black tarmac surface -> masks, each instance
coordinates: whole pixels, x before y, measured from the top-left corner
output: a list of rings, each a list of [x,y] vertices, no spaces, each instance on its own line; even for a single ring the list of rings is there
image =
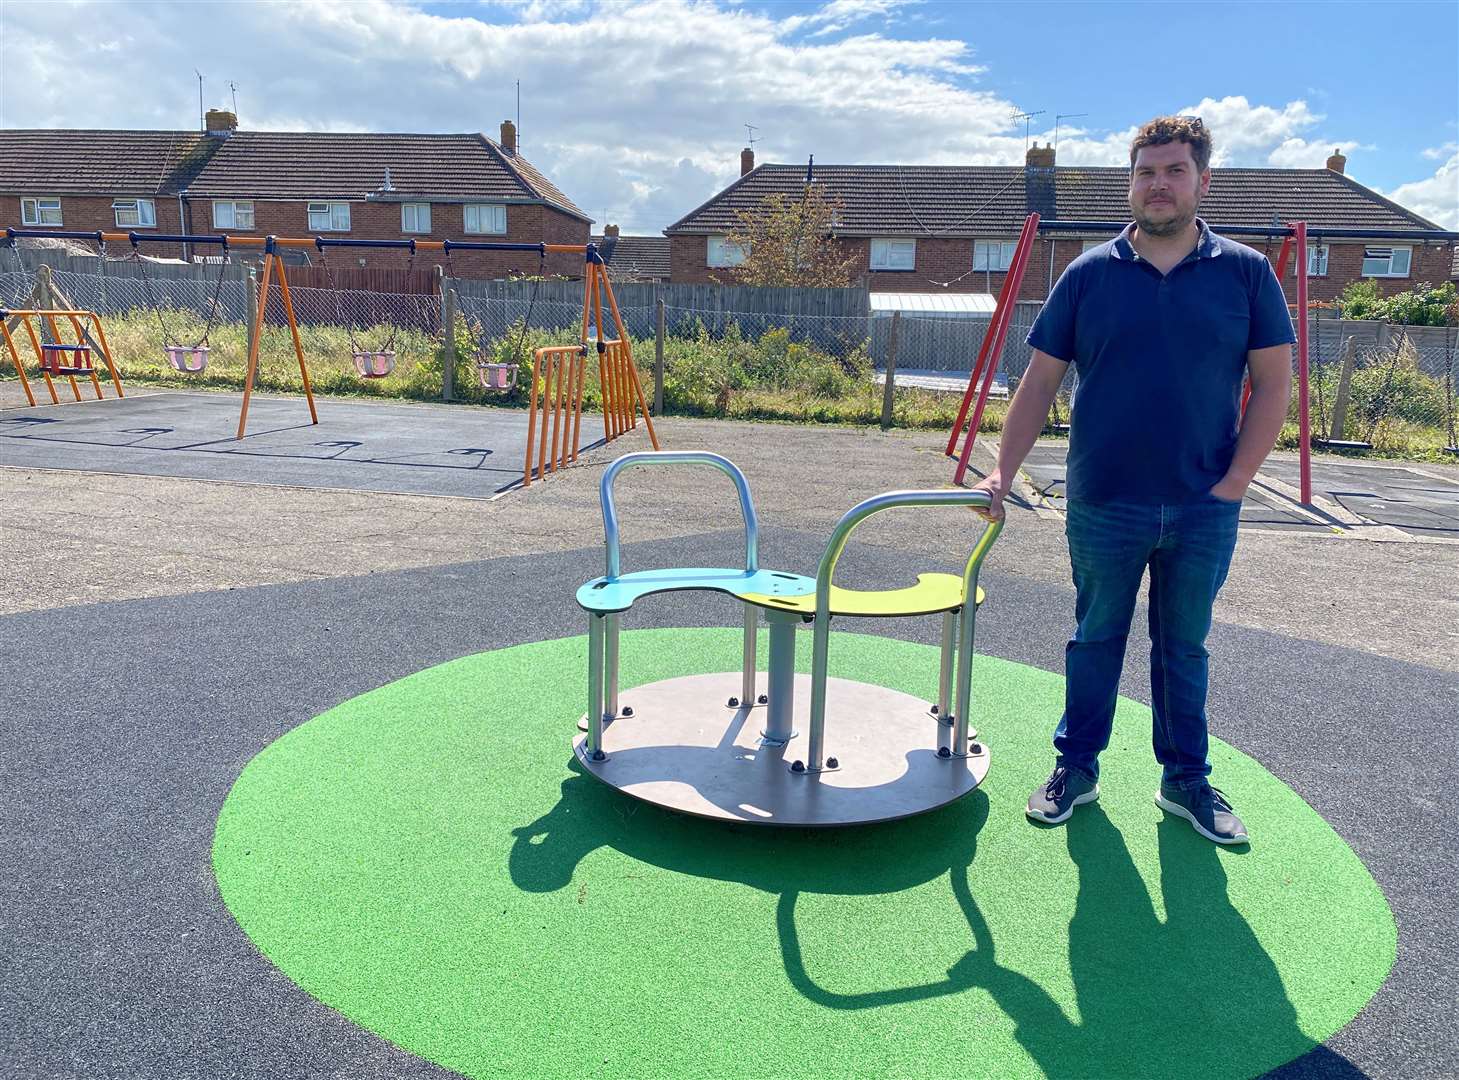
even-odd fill
[[[0,654],[13,660],[0,684],[0,868],[0,1076],[25,1078],[424,1077],[448,1074],[396,1049],[308,997],[255,952],[218,898],[209,858],[214,818],[246,761],[283,733],[342,700],[442,661],[479,651],[583,632],[571,591],[601,570],[601,547],[354,578],[59,609],[0,618]],[[1388,982],[1361,1016],[1317,1050],[1271,1074],[1279,1078],[1459,1076],[1459,979],[1454,962],[1458,794],[1450,781],[1459,678],[1429,669],[1261,631],[1218,625],[1213,632],[1212,728],[1300,792],[1334,827],[1372,870],[1398,917],[1400,955]],[[991,571],[983,576],[990,598],[978,627],[980,651],[1059,672],[1072,608],[1072,590]],[[726,533],[628,547],[626,563],[704,565],[734,557],[742,535]],[[626,625],[737,625],[734,606],[695,594],[637,608]],[[814,566],[826,538],[790,530],[765,530],[761,547],[765,565]],[[852,548],[843,562],[850,584],[874,585],[899,553]],[[937,619],[858,623],[858,630],[935,641]],[[1148,702],[1146,651],[1133,637],[1123,693]],[[1222,995],[1221,971],[1210,972],[1210,993]],[[995,806],[994,812],[1021,815],[1022,805]],[[1333,927],[1333,948],[1342,948],[1343,927]]]
[[[1419,466],[1380,462],[1341,462],[1321,460],[1313,462],[1312,476],[1313,495],[1327,499],[1364,518],[1399,528],[1418,539],[1459,538],[1459,482]],[[1270,460],[1263,465],[1263,471],[1295,487],[1300,483],[1299,465],[1296,461]]]
[[[253,396],[245,439],[235,440],[242,395],[211,393],[164,393],[0,412],[0,465],[53,468],[368,491],[487,498],[522,481],[528,433],[528,411],[464,406],[401,405],[317,398],[319,425],[311,425],[305,399]],[[600,417],[584,416],[581,429],[582,447],[592,445]]]

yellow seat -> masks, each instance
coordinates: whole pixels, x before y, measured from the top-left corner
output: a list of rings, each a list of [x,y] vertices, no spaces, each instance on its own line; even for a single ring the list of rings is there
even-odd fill
[[[958,575],[936,572],[920,573],[916,585],[898,589],[866,591],[847,589],[832,585],[830,591],[830,611],[833,616],[871,617],[894,617],[924,615],[960,609],[963,602],[963,579]],[[816,595],[811,592],[798,596],[740,593],[740,598],[749,603],[769,609],[795,611],[809,617],[815,617]],[[983,588],[977,587],[976,601],[980,606],[985,598]]]

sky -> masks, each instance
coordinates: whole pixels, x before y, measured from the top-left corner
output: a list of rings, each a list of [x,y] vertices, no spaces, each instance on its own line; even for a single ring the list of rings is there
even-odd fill
[[[516,83],[521,80],[521,152],[598,223],[618,223],[625,233],[656,234],[735,180],[751,123],[758,162],[981,164],[1021,164],[1028,141],[1058,141],[1058,164],[1127,166],[1129,140],[1143,121],[1160,114],[1199,114],[1214,134],[1215,165],[1320,168],[1335,147],[1348,156],[1348,175],[1447,229],[1459,229],[1459,4],[1452,2],[1189,3],[947,2],[943,0],[485,0],[455,3],[406,3],[393,0],[183,3],[0,0],[0,127],[197,128],[199,70],[207,107],[231,107],[235,90],[242,129],[485,133],[497,138],[501,121],[516,116]]]

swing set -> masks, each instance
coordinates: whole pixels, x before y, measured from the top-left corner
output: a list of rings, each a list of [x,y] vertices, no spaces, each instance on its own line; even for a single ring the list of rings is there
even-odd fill
[[[17,238],[47,238],[86,241],[96,245],[102,257],[104,282],[107,243],[130,243],[149,303],[156,311],[168,364],[184,375],[201,373],[208,365],[208,338],[218,320],[225,265],[232,248],[262,249],[262,270],[249,338],[248,361],[236,438],[243,439],[260,361],[260,344],[271,288],[277,286],[285,320],[288,325],[312,424],[319,421],[282,252],[291,249],[315,249],[336,300],[336,315],[348,330],[354,367],[362,379],[381,379],[394,372],[397,324],[393,323],[383,341],[361,341],[353,311],[348,314],[326,253],[335,248],[408,250],[411,267],[420,252],[442,252],[448,264],[453,251],[537,252],[542,266],[548,254],[578,254],[586,259],[581,344],[564,349],[540,349],[534,354],[525,485],[533,477],[534,445],[538,479],[576,459],[586,358],[591,340],[597,349],[604,407],[605,442],[635,428],[641,411],[655,450],[658,446],[624,326],[606,273],[606,260],[595,245],[480,241],[379,240],[331,238],[22,229],[6,228],[5,236],[14,253]],[[89,377],[101,397],[93,355],[100,354],[120,396],[123,392],[98,316],[91,311],[39,308],[4,312],[4,337],[28,398],[35,404],[11,330],[23,322],[54,403],[58,401],[51,376],[67,377],[79,402],[76,376]],[[140,249],[145,243],[218,247],[219,271],[202,337],[188,345],[166,324]],[[518,364],[494,361],[478,335],[475,363],[482,388],[505,395],[516,387]],[[63,341],[58,318],[74,323],[76,342]],[[612,337],[607,333],[602,312],[605,297],[612,316]]]
[[[29,404],[37,404],[13,330],[22,325],[53,405],[60,403],[55,380],[65,378],[76,402],[83,400],[77,379],[90,380],[97,400],[104,399],[96,359],[99,355],[119,399],[125,396],[120,378],[112,358],[100,317],[92,311],[51,308],[34,309],[0,309],[0,332]],[[67,341],[63,326],[69,326],[73,340]]]
[[[1091,221],[1041,221],[1037,212],[1027,216],[1010,267],[1006,275],[945,449],[947,457],[957,457],[953,484],[962,485],[994,376],[996,372],[1032,247],[1040,232],[1121,233],[1128,223]],[[1297,354],[1296,373],[1300,437],[1300,500],[1305,505],[1312,504],[1311,451],[1315,443],[1333,445],[1333,441],[1313,438],[1309,403],[1308,276],[1308,223],[1300,221],[1277,227],[1210,226],[1218,233],[1282,237],[1282,245],[1274,269],[1279,281],[1285,277],[1291,259],[1295,257],[1297,310],[1303,314],[1296,320]],[[1323,228],[1319,238],[1371,239],[1391,237],[1391,233],[1373,229]],[[1454,240],[1459,234],[1435,231],[1414,231],[1414,239]],[[1242,397],[1242,412],[1250,396],[1249,381]],[[964,438],[959,452],[958,438]]]

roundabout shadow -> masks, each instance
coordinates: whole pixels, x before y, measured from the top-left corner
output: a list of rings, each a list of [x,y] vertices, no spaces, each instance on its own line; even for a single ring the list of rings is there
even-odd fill
[[[1306,1076],[1305,1062],[1349,1065],[1342,1075],[1363,1075],[1338,1055],[1321,1049],[1295,1062],[1318,1044],[1303,1032],[1275,963],[1229,897],[1221,853],[1183,824],[1165,817],[1157,824],[1159,905],[1131,857],[1124,838],[1097,803],[1081,808],[1062,830],[1079,881],[1070,922],[1020,928],[1019,934],[1067,936],[1067,960],[1031,974],[1004,958],[975,896],[1009,910],[1008,889],[1027,896],[1013,901],[1031,920],[1050,907],[1042,893],[1067,889],[1065,873],[999,883],[978,876],[974,857],[990,808],[982,789],[942,809],[911,819],[851,829],[819,830],[726,824],[680,815],[623,796],[588,776],[574,760],[558,801],[545,816],[514,830],[508,870],[517,888],[538,893],[566,888],[583,858],[605,846],[646,864],[707,879],[741,883],[778,897],[774,919],[786,980],[805,999],[833,1010],[866,1010],[975,992],[986,993],[1011,1023],[1013,1037],[1049,1076],[1250,1075],[1289,1062],[1282,1075]],[[795,910],[801,893],[849,897],[898,893],[946,875],[956,906],[939,926],[908,926],[907,933],[945,937],[951,962],[943,979],[911,984],[887,969],[882,989],[841,992],[810,975]],[[1062,958],[1065,950],[1056,942],[1034,950]],[[1073,983],[1073,1005],[1053,993]]]

